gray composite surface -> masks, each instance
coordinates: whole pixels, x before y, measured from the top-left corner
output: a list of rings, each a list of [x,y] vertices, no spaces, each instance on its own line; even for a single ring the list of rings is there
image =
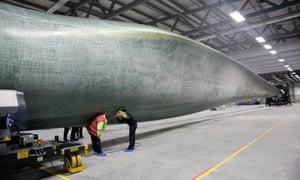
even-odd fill
[[[0,89],[11,89],[23,92],[26,104],[26,123],[14,117],[15,126],[23,130],[31,130],[61,127],[86,125],[95,114],[101,112],[108,112],[112,114],[120,107],[125,107],[141,121],[155,120],[193,113],[212,107],[250,97],[265,97],[277,95],[278,90],[266,81],[235,60],[203,44],[170,32],[147,26],[110,21],[104,21],[53,15],[28,10],[5,4],[0,2]],[[117,121],[112,119],[111,124]]]
[[[214,166],[227,158],[245,144],[250,142],[263,132],[269,129],[275,124],[282,120],[282,123],[272,129],[264,136],[228,161],[203,179],[207,180],[251,180],[255,179],[268,180],[299,180],[300,176],[299,167],[300,163],[299,159],[300,151],[300,121],[299,117],[300,113],[300,104],[295,104],[291,107],[282,106],[266,108],[262,106],[232,107],[228,107],[224,110],[215,112],[209,111],[179,118],[173,121],[174,123],[180,121],[192,121],[206,117],[200,123],[195,123],[159,133],[154,133],[149,136],[138,139],[136,151],[132,153],[126,153],[121,150],[128,144],[126,142],[118,144],[114,146],[107,146],[103,149],[108,152],[108,157],[98,157],[91,154],[82,158],[85,168],[81,173],[72,174],[61,172],[57,172],[71,179],[99,179],[108,180],[112,179],[149,180],[164,180],[169,179],[176,180],[191,179],[207,169]],[[116,133],[119,128],[121,134],[127,133],[127,126],[111,126],[103,137],[108,139],[112,138],[110,134]],[[146,131],[147,127],[140,122],[140,133]],[[60,179],[56,176],[50,176],[43,179]],[[38,173],[42,170],[35,170]],[[235,116],[232,112],[236,112]]]

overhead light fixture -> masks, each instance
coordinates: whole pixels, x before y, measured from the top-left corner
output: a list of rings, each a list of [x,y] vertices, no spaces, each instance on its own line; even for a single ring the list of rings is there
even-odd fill
[[[240,22],[246,21],[245,20],[245,18],[237,11],[235,11],[229,14],[235,21],[239,23]]]
[[[268,44],[266,44],[265,43],[264,48],[268,50],[273,48],[272,47],[272,46]]]
[[[277,55],[277,51],[273,50],[271,50],[270,53],[271,54],[275,55],[276,53]]]
[[[287,68],[290,66],[287,64],[285,65],[283,66]]]
[[[279,62],[284,62],[285,60],[281,58],[282,59],[278,59]]]
[[[266,42],[264,38],[261,36],[255,38],[257,42],[261,43],[265,43]]]
[[[286,69],[289,71],[293,71],[293,69],[289,67],[289,68]]]
[[[296,73],[294,72],[291,73],[294,75],[296,75]]]
[[[296,78],[300,79],[299,75],[296,74],[295,77],[298,77]]]

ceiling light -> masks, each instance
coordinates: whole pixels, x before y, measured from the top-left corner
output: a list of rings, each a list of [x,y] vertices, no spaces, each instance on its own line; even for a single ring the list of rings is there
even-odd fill
[[[299,75],[295,75],[295,78],[296,76],[299,80],[300,79]]]
[[[268,44],[266,44],[265,43],[264,48],[268,50],[268,49],[272,49],[272,46]]]
[[[293,69],[289,67],[289,68],[286,69],[289,71],[293,71]]]
[[[271,54],[275,55],[276,53],[277,55],[277,51],[273,50],[271,50],[270,53]]]
[[[245,18],[237,11],[235,11],[229,14],[236,22],[241,22],[245,21]]]
[[[257,37],[256,36],[256,41],[260,43],[265,43],[266,42],[264,38],[261,36]]]
[[[282,59],[278,59],[279,62],[284,62],[285,60],[281,58]]]
[[[285,65],[283,66],[287,68],[290,66],[287,64]]]
[[[294,75],[297,73],[293,72],[291,73]]]

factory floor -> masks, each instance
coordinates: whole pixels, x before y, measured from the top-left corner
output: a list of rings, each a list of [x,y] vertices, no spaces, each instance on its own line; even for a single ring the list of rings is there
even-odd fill
[[[107,157],[97,157],[90,151],[89,156],[82,156],[84,170],[78,173],[72,174],[64,172],[60,169],[63,162],[59,161],[44,164],[42,168],[27,168],[0,178],[9,179],[82,179],[86,180],[93,179],[110,180],[114,179],[129,180],[165,180],[170,179],[174,180],[193,179],[218,180],[251,180],[255,179],[262,180],[300,180],[300,174],[299,170],[300,162],[300,104],[294,104],[290,107],[282,106],[263,107],[263,105],[247,106],[224,106],[214,111],[209,110],[186,116],[163,120],[142,123],[141,121],[137,130],[136,150],[132,152],[122,152],[127,145],[128,127],[124,125],[109,125],[103,136],[103,148],[107,153]],[[62,137],[63,129],[34,131],[42,138],[48,139],[55,135]],[[85,138],[79,141],[90,144],[90,139],[84,129]]]

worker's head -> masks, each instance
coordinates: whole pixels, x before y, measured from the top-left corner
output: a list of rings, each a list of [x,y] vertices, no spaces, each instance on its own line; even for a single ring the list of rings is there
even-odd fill
[[[105,118],[108,120],[110,117],[110,113],[105,113]]]
[[[120,107],[120,109],[119,107],[117,111],[120,111],[127,112],[127,109],[124,107]]]
[[[118,111],[117,112],[115,115],[116,118],[121,118],[128,119],[128,116],[126,112],[120,110]]]

